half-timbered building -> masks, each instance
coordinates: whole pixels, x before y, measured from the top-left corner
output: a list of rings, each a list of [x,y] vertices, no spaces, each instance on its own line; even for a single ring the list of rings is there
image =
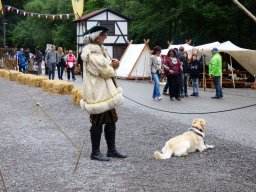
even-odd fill
[[[120,59],[128,45],[128,28],[129,18],[126,17],[108,8],[104,8],[104,9],[97,10],[95,11],[82,16],[78,19],[75,20],[77,27],[77,49],[80,53],[84,45],[83,40],[83,35],[87,30],[96,25],[103,25],[109,28],[110,30],[108,33],[108,37],[104,42],[105,47],[108,49],[109,56],[113,58],[117,58]]]

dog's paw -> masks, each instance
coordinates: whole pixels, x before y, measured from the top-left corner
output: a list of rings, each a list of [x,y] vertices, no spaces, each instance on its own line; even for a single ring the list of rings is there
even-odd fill
[[[157,159],[161,159],[161,153],[159,151],[155,151],[154,153],[154,157]]]
[[[212,145],[206,145],[208,149],[213,149],[215,147]]]

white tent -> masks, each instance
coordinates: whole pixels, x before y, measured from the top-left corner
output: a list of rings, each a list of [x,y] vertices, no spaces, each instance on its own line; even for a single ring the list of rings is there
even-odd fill
[[[235,45],[229,41],[225,41],[227,42],[222,43],[214,47],[218,48],[219,52],[223,52],[227,53],[232,57],[243,67],[250,73],[253,75],[254,74],[256,74],[256,50],[253,50],[241,48]],[[204,51],[207,54],[211,54],[212,47],[208,48],[205,48]]]
[[[150,49],[147,43],[143,44],[129,44],[122,57],[120,61],[120,64],[118,69],[117,70],[117,76],[118,78],[131,79],[148,79],[150,78],[149,73],[150,75],[150,67],[149,65],[151,53]]]
[[[161,54],[163,55],[167,55],[167,54],[170,49],[174,49],[175,48],[179,49],[179,47],[183,46],[185,51],[189,53],[192,51],[193,47],[193,46],[188,45],[190,44],[180,44],[172,45],[172,44],[166,49],[162,49]]]

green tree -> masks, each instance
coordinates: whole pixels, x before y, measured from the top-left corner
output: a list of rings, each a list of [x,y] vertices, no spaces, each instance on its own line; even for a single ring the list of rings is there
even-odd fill
[[[33,49],[40,47],[41,49],[45,49],[46,44],[54,44],[57,46],[61,46],[65,49],[76,49],[76,31],[75,24],[71,20],[72,18],[68,19],[58,20],[52,20],[43,18],[31,17],[26,17],[26,19],[18,23],[12,33],[12,39],[13,43],[19,47],[29,47]],[[39,13],[55,14],[72,13],[72,6],[69,0],[47,0],[49,1],[43,0],[30,0],[24,7],[25,10],[30,12]]]

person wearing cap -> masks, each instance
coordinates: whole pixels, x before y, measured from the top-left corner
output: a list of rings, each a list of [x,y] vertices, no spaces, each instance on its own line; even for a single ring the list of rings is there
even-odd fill
[[[216,92],[215,96],[211,97],[213,99],[218,99],[222,97],[223,97],[222,90],[220,82],[222,75],[222,58],[220,54],[219,53],[217,48],[213,48],[212,51],[212,56],[209,65],[209,74],[213,79],[214,84],[215,86]]]
[[[124,100],[121,89],[115,81],[115,71],[119,65],[119,61],[116,59],[112,59],[107,55],[106,49],[103,45],[104,41],[107,37],[107,32],[109,29],[104,26],[94,26],[84,34],[84,40],[85,46],[82,50],[81,57],[83,61],[83,98],[80,102],[81,108],[86,110],[90,115],[90,120],[91,124],[90,133],[92,148],[91,159],[102,161],[110,161],[109,157],[116,158],[126,158],[127,156],[120,153],[116,150],[115,142],[116,130],[116,124],[118,117],[115,108],[123,103]],[[104,124],[104,133],[108,149],[107,156],[100,152],[100,146],[101,136],[103,129]]]
[[[153,96],[152,96],[155,101],[160,101],[162,98],[160,92],[160,80],[163,68],[162,70],[163,63],[162,65],[162,59],[160,54],[161,52],[161,47],[159,46],[155,46],[153,49],[152,56],[151,54],[150,60],[151,72],[152,78],[154,82]]]

